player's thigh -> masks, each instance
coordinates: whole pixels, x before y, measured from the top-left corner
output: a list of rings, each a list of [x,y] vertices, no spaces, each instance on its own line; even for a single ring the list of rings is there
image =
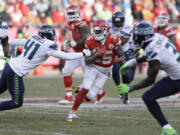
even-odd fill
[[[157,99],[159,98],[168,96],[173,94],[177,92],[176,88],[172,81],[169,77],[164,77],[164,78],[160,80],[151,87],[148,91],[144,93],[143,97],[146,96],[144,97],[148,97],[152,99]]]
[[[10,70],[9,71],[7,75],[7,86],[10,94],[12,98],[17,104],[21,103],[21,104],[23,103],[24,91],[25,91],[24,86],[23,78],[18,76],[18,75],[13,72],[12,69]]]
[[[95,80],[96,82],[97,70],[96,69],[89,67],[87,67],[84,72],[83,77],[83,88],[84,88],[89,90],[92,86],[94,82]]]
[[[108,77],[108,74],[106,74],[99,72],[96,78],[94,85],[100,89],[102,89]]]
[[[67,60],[63,69],[62,70],[63,75],[71,75],[74,70],[79,66],[80,66],[81,60],[77,59],[75,60]]]

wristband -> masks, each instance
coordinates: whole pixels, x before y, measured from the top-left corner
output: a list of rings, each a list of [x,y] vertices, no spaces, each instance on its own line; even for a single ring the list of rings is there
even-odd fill
[[[134,86],[133,85],[128,87],[130,87],[130,92],[134,91]]]

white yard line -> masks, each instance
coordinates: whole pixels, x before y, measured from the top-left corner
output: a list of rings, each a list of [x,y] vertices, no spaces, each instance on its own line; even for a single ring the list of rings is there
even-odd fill
[[[82,114],[78,114],[78,116],[87,117],[95,117],[108,118],[106,117],[110,118],[108,117],[112,118],[121,119],[125,120],[124,119],[128,120],[132,120],[147,121],[155,121],[154,119],[150,119],[141,117],[126,117],[118,116],[108,115],[104,115],[100,114],[102,115],[90,114],[84,114],[80,113]],[[28,111],[26,110],[23,112],[28,113],[33,114],[31,113],[37,114],[41,114],[52,115],[50,116],[55,115],[68,115],[68,111],[67,113],[63,112],[65,113],[61,112],[58,113],[54,112],[47,112],[41,111],[35,112],[34,110],[32,111]],[[173,122],[178,122],[179,124],[180,120],[176,120],[178,119],[174,120],[167,120]],[[16,110],[12,110],[11,112],[16,112]],[[3,120],[5,120],[4,118]]]
[[[44,132],[36,131],[38,132],[32,131],[27,131],[23,130],[25,131],[21,130],[14,130],[16,129],[12,130],[14,129],[11,130],[7,129],[9,130],[5,129],[0,129],[0,133],[1,131],[4,132],[8,132],[12,133],[10,132],[17,133],[28,133],[26,132],[33,134],[37,134],[50,135],[69,135],[67,134],[62,133],[50,132]]]

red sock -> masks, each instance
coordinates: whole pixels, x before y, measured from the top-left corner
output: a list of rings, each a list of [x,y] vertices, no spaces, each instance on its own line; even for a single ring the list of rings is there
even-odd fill
[[[75,98],[75,99],[72,109],[74,111],[76,111],[83,102],[85,98],[87,93],[88,93],[88,90],[83,88],[78,92],[78,93]]]
[[[72,86],[72,76],[64,76],[64,84],[65,88],[68,88]]]
[[[104,89],[103,92],[101,94],[97,94],[97,98],[96,98],[98,102],[106,93],[106,91]]]

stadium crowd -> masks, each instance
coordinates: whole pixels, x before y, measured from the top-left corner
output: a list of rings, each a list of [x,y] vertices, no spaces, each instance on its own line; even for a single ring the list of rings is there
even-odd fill
[[[148,21],[155,25],[156,23],[156,18],[159,12],[164,12],[170,14],[170,23],[177,28],[177,31],[180,31],[180,24],[179,26],[180,18],[180,2],[177,0],[0,0],[0,15],[2,15],[4,21],[8,23],[9,27],[9,35],[10,39],[15,38],[22,38],[26,37],[30,34],[37,30],[37,27],[43,24],[48,24],[56,26],[56,30],[58,38],[59,46],[61,47],[64,38],[66,31],[65,32],[66,22],[66,9],[70,4],[74,4],[79,5],[81,10],[82,16],[84,18],[90,22],[92,22],[98,19],[104,19],[106,20],[111,19],[112,15],[115,11],[124,11],[126,23],[131,25],[143,19]],[[180,38],[180,33],[175,37]]]

